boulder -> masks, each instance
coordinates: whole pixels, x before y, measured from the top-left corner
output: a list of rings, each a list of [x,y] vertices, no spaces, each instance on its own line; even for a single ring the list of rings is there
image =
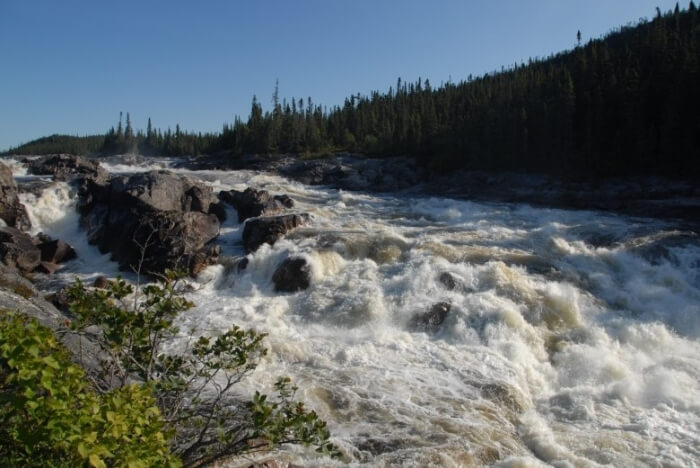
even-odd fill
[[[41,252],[41,262],[48,262],[56,264],[66,262],[75,259],[77,255],[74,249],[67,243],[61,240],[48,240],[40,243],[38,246]]]
[[[284,260],[276,270],[272,278],[276,291],[281,292],[295,292],[307,289],[310,284],[310,268],[305,259],[297,257],[295,258],[288,258]]]
[[[35,271],[47,274],[52,274],[56,272],[60,267],[58,264],[50,262],[42,261],[41,261],[34,271]]]
[[[27,230],[31,228],[31,224],[25,206],[19,201],[18,192],[18,187],[13,177],[12,172],[9,167],[0,162],[0,218],[4,221],[6,225],[22,230]]]
[[[409,326],[412,330],[419,331],[423,331],[432,333],[437,331],[447,317],[451,309],[451,304],[446,302],[440,302],[435,304],[427,311],[417,314],[410,319]]]
[[[122,212],[114,208],[107,218],[106,226],[97,242],[102,252],[111,252],[114,260],[118,261],[123,269],[138,270],[145,273],[160,273],[167,269],[184,269],[194,276],[204,267],[214,262],[219,252],[216,246],[209,247],[204,245],[218,236],[219,222],[215,215],[210,215],[198,212],[154,211],[139,212],[136,208]]]
[[[110,204],[122,204],[128,207],[136,207],[159,211],[166,211],[199,212],[207,214],[214,214],[221,219],[221,212],[225,218],[225,211],[211,188],[199,181],[163,170],[159,170],[123,176],[113,177],[109,183]]]
[[[201,182],[165,171],[152,171],[133,175],[113,177],[107,185],[103,193],[86,193],[81,195],[86,202],[82,206],[81,223],[86,230],[89,242],[97,244],[102,252],[109,252],[122,268],[157,274],[167,269],[184,269],[195,276],[201,269],[214,262],[219,253],[219,247],[207,244],[218,236],[220,224],[220,214],[224,211],[212,190]]]
[[[239,223],[244,221],[249,218],[256,217],[266,214],[267,215],[280,213],[286,208],[291,208],[295,205],[293,201],[288,195],[277,195],[273,196],[267,191],[248,188],[244,192],[233,190],[219,192],[219,198],[223,201],[230,204],[237,210]]]
[[[100,289],[106,289],[109,285],[109,281],[106,276],[102,275],[100,275],[95,279],[93,283],[93,287]]]
[[[272,217],[266,217],[251,219],[246,222],[242,236],[243,243],[245,250],[249,253],[258,249],[262,244],[267,243],[272,245],[291,230],[308,222],[309,218],[309,214],[295,214],[291,215],[284,215]]]
[[[39,266],[41,259],[41,250],[32,242],[32,238],[27,234],[9,226],[7,227],[0,227],[0,259],[5,265],[24,273],[30,272]]]

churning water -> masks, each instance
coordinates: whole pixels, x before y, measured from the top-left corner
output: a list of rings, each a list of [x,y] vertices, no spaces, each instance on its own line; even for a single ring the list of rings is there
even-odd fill
[[[253,187],[290,195],[296,202],[295,210],[311,213],[311,222],[271,247],[266,245],[250,256],[247,269],[237,273],[235,258],[244,255],[236,212],[231,210],[221,232],[222,251],[231,259],[202,272],[189,296],[198,306],[181,318],[182,340],[191,328],[214,334],[236,324],[268,333],[269,354],[246,383],[244,391],[269,390],[277,377],[288,374],[299,388],[298,396],[328,421],[334,440],[346,456],[342,464],[381,466],[671,466],[697,466],[700,455],[700,242],[695,229],[670,221],[625,217],[607,213],[538,208],[517,204],[493,204],[402,194],[354,193],[303,185],[277,176],[253,172],[181,171],[221,189]],[[54,282],[117,272],[116,265],[87,243],[74,211],[75,195],[67,184],[55,184],[38,197],[23,195],[35,229],[72,242],[81,257],[65,267]],[[303,256],[311,267],[311,287],[295,294],[275,293],[271,280],[276,267],[288,256]],[[410,319],[439,302],[451,303],[450,313],[437,332],[414,331]],[[285,455],[307,465],[328,466],[330,460],[309,458],[299,452]],[[111,170],[136,170],[132,167],[106,166]]]

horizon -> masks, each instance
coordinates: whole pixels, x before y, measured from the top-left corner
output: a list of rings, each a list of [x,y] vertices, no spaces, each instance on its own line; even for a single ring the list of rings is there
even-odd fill
[[[46,2],[0,6],[0,58],[7,70],[20,70],[0,75],[0,150],[6,150],[51,134],[84,135],[104,134],[118,122],[119,112],[129,112],[134,129],[145,129],[148,117],[160,129],[180,127],[191,132],[219,132],[224,124],[233,122],[236,116],[247,119],[253,95],[268,111],[277,79],[281,98],[308,98],[328,108],[341,104],[349,95],[387,91],[399,78],[407,82],[429,79],[433,86],[477,77],[574,48],[579,30],[584,44],[620,27],[653,17],[657,6],[664,12],[673,8],[677,2],[626,1],[586,3],[543,1],[536,5],[525,5],[511,0],[494,5],[466,5],[456,1],[444,1],[447,8],[428,10],[416,1],[401,3],[401,9],[387,3],[376,5],[368,1],[339,4],[310,1],[298,6],[275,1],[239,7],[243,14],[235,16],[236,5],[222,4],[193,7],[183,3],[148,5],[126,2],[117,10],[80,1],[57,5]],[[360,12],[350,17],[358,24],[347,24],[347,8]],[[236,26],[230,31],[227,12]]]

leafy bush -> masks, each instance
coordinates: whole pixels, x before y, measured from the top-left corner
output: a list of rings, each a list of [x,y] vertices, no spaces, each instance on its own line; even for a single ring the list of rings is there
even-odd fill
[[[218,337],[201,337],[194,339],[178,354],[169,354],[162,351],[162,344],[172,339],[179,330],[173,324],[178,314],[191,308],[192,304],[176,293],[176,285],[180,275],[168,271],[160,284],[151,284],[138,291],[120,279],[110,282],[106,290],[86,289],[79,280],[67,290],[72,303],[70,311],[77,317],[70,327],[82,334],[88,326],[97,325],[103,329],[97,340],[106,357],[102,363],[101,387],[106,388],[116,385],[122,387],[135,380],[142,382],[152,388],[155,401],[163,416],[166,429],[174,434],[170,444],[171,450],[188,465],[197,466],[230,456],[272,449],[282,444],[293,443],[315,446],[318,452],[338,456],[337,450],[329,441],[330,434],[325,424],[314,411],[308,411],[303,404],[292,400],[295,389],[287,378],[279,379],[276,385],[277,396],[272,398],[256,393],[252,401],[242,401],[233,395],[234,386],[257,367],[258,360],[267,353],[261,343],[266,335],[234,326]]]
[[[95,467],[114,466],[143,467],[156,465],[163,466],[180,466],[180,461],[169,453],[167,431],[161,414],[152,396],[150,386],[127,385],[100,395],[90,387],[81,368],[70,362],[68,352],[60,345],[52,332],[32,319],[7,311],[0,311],[0,463],[4,466],[49,466],[72,467],[89,465]]]

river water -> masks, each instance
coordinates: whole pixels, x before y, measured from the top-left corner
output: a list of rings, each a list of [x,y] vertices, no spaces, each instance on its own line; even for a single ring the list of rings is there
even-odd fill
[[[187,340],[189,331],[214,334],[235,324],[268,333],[269,354],[242,387],[242,392],[270,391],[277,376],[288,375],[299,388],[298,396],[325,419],[345,459],[337,465],[398,466],[696,466],[700,457],[700,241],[696,229],[675,221],[625,217],[609,213],[539,208],[521,204],[485,203],[423,196],[417,193],[370,194],[307,186],[263,172],[179,171],[212,184],[215,190],[252,187],[290,195],[296,202],[295,211],[311,213],[311,222],[270,247],[266,245],[250,256],[247,269],[237,273],[234,259],[244,255],[236,213],[232,208],[219,236],[224,254],[232,260],[206,269],[193,284],[188,297],[198,305],[180,318],[181,342]],[[117,275],[116,265],[87,243],[74,210],[75,194],[67,184],[57,184],[37,196],[22,194],[36,232],[43,231],[74,244],[80,256],[45,284],[55,285],[80,276],[88,280],[98,274]],[[308,290],[292,294],[275,292],[271,280],[275,268],[288,256],[303,256],[311,266],[312,280]],[[440,302],[452,304],[448,317],[436,332],[412,330],[411,318]],[[334,463],[294,449],[281,456],[305,465],[328,466]],[[131,166],[104,165],[112,172],[135,171]],[[450,273],[454,288],[447,287],[444,273]]]

